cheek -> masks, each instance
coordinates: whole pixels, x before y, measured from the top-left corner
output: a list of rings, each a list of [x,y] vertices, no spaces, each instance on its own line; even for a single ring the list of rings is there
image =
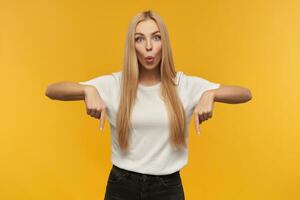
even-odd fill
[[[157,52],[160,52],[162,48],[162,44],[161,43],[157,43],[156,48]]]
[[[158,46],[157,46],[156,50],[156,54],[159,56],[161,56],[162,52],[162,46],[160,45]]]
[[[135,48],[137,56],[141,57],[140,56],[142,55],[142,51],[141,47],[140,47],[137,45],[136,44]]]

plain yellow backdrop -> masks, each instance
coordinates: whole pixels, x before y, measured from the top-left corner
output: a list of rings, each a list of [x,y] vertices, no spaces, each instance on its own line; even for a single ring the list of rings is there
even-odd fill
[[[176,69],[225,85],[239,85],[250,89],[253,96],[252,100],[244,104],[233,104],[215,103],[213,117],[201,125],[201,134],[197,136],[192,119],[190,126],[189,163],[181,171],[186,200],[293,200],[300,199],[300,148],[299,113],[300,15],[300,2],[295,0],[269,1],[254,0],[250,1],[231,0],[193,1],[93,1],[47,0],[8,1],[0,0],[0,7],[1,124],[0,153],[0,200],[103,200],[108,174],[111,168],[111,156],[109,124],[106,120],[103,133],[99,129],[99,121],[86,114],[84,101],[55,101],[45,97],[45,90],[49,84],[60,81],[84,81],[94,77],[120,70],[122,66],[125,39],[128,23],[136,13],[148,9],[153,9],[163,18],[168,28]]]

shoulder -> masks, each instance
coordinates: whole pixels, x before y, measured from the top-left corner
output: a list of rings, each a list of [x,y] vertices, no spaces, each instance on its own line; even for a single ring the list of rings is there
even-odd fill
[[[110,74],[111,75],[111,79],[112,77],[115,81],[120,82],[121,80],[122,75],[122,71],[115,71]]]
[[[220,85],[219,83],[215,82],[197,75],[194,75],[188,74],[182,71],[178,71],[177,74],[178,81],[178,85],[182,88],[189,89],[199,88],[200,89],[211,88],[213,89],[219,87]]]
[[[182,71],[178,71],[177,74],[178,81],[182,83],[187,82],[204,82],[208,81],[208,80],[198,75],[193,75]]]
[[[95,78],[98,80],[98,81],[110,83],[112,84],[117,83],[121,80],[121,71],[115,71],[113,72],[101,75]]]
[[[181,71],[177,71],[176,76],[176,82],[178,85],[179,86],[186,86],[190,83],[196,80],[195,79],[195,78],[199,78],[201,77],[194,76],[189,74],[185,72],[180,70]]]
[[[181,84],[183,78],[184,79],[183,75],[184,76],[185,75],[183,71],[180,70],[176,72],[176,76],[175,81],[177,85]]]
[[[99,86],[99,87],[104,85],[107,86],[112,86],[112,87],[118,84],[120,80],[121,75],[120,71],[115,71],[115,72],[104,74],[96,76],[91,77],[87,80],[79,82],[79,83],[84,84],[89,84]]]

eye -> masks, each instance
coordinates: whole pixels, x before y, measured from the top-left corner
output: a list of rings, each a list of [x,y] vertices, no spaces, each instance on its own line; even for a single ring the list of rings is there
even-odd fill
[[[144,39],[142,37],[139,37],[135,38],[135,41],[138,42],[141,40],[139,39]]]
[[[160,40],[161,38],[161,36],[160,35],[156,35],[153,37],[158,39],[156,40]]]

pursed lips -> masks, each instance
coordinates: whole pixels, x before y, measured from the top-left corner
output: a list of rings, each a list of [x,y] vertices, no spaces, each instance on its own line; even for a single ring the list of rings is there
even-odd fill
[[[144,58],[147,60],[145,61],[153,61],[154,59],[154,57],[152,56],[148,56]]]

